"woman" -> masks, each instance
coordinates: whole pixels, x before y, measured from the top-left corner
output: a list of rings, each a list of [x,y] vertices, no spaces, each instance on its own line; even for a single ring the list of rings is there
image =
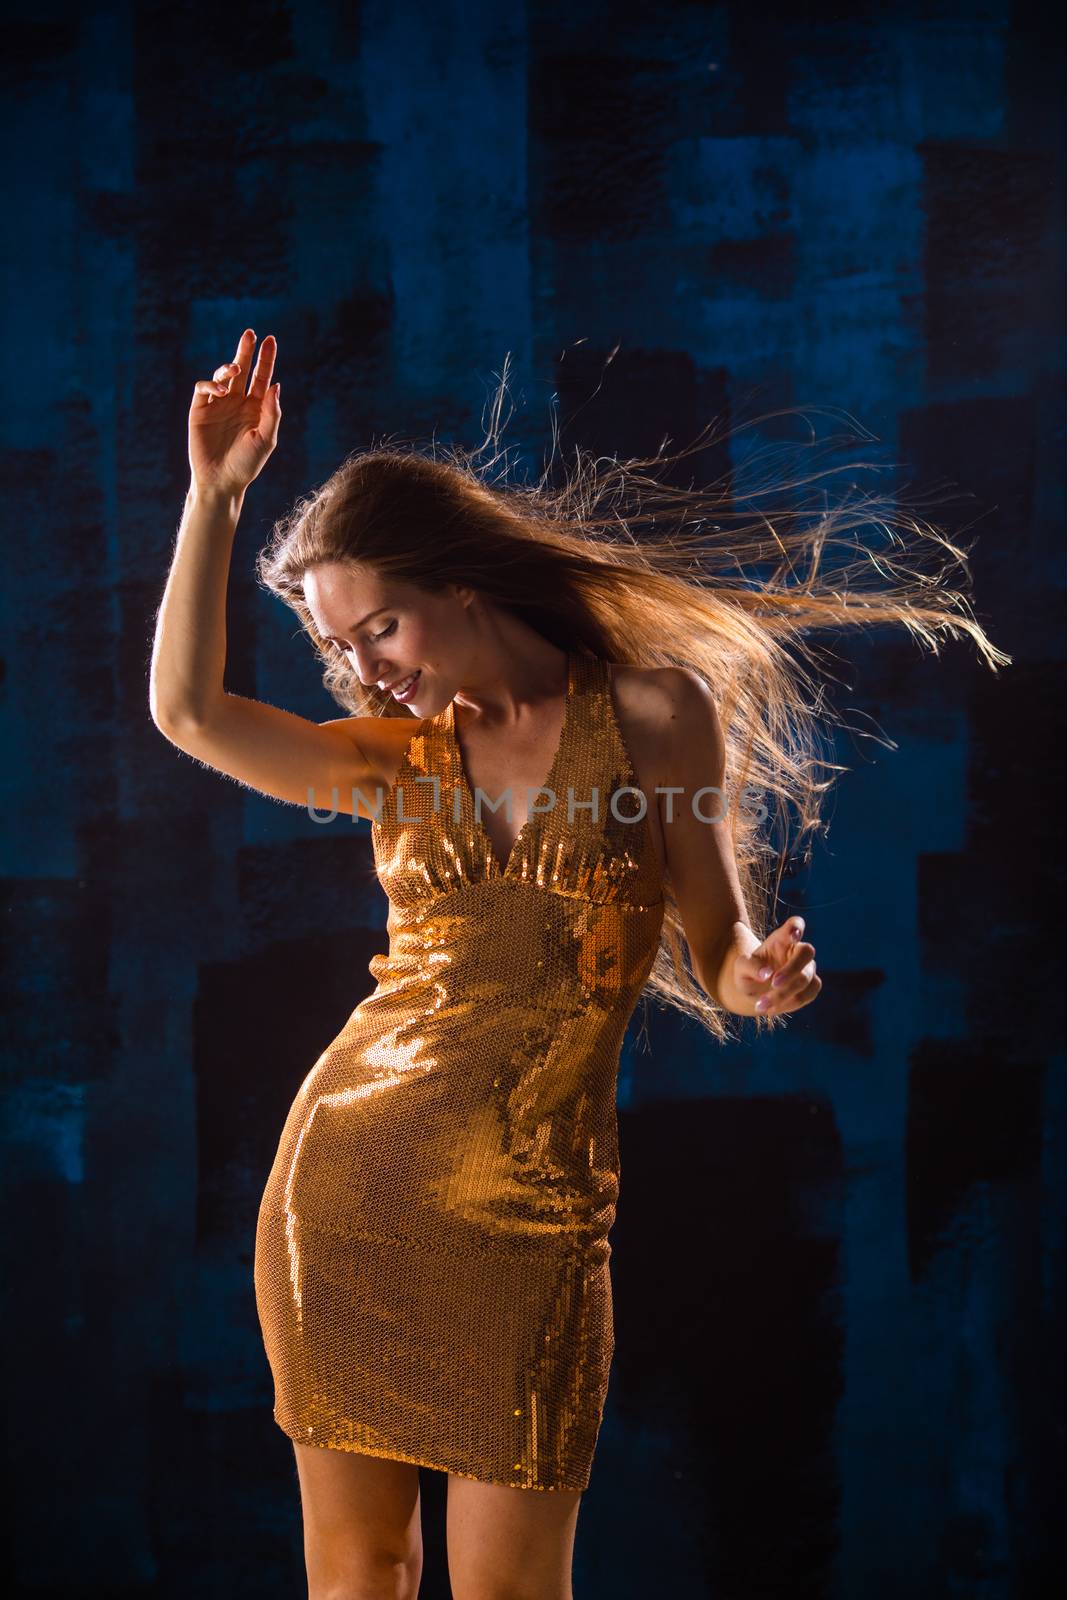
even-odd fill
[[[448,1558],[454,1595],[568,1596],[575,1524],[600,1428],[613,1347],[608,1239],[618,1191],[614,1084],[625,1029],[645,989],[727,1039],[727,1016],[781,1019],[812,1003],[822,987],[802,917],[791,915],[761,939],[747,907],[768,902],[773,851],[762,823],[797,808],[802,841],[817,825],[816,724],[803,699],[810,678],[787,648],[813,629],[894,621],[936,647],[938,633],[969,633],[992,667],[1009,659],[991,646],[960,594],[897,559],[903,525],[916,552],[960,553],[932,527],[890,514],[880,502],[772,521],[729,511],[725,495],[668,489],[628,467],[588,463],[563,488],[492,486],[457,449],[444,460],[391,446],[355,455],[276,527],[258,575],[298,616],[345,716],[320,725],[224,691],[225,591],[232,539],[246,491],[276,447],[281,416],[274,336],[264,338],[247,391],[256,337],[246,328],[233,360],[196,385],[189,415],[190,494],[158,620],[152,667],[151,714],[171,743],[219,771],[284,801],[371,818],[376,870],[389,898],[390,951],[369,963],[377,984],[309,1071],[286,1120],[259,1213],[254,1283],[279,1424],[294,1443],[301,1490],[310,1594],[415,1595],[422,1565],[418,1465],[448,1472]],[[870,520],[874,504],[893,548],[856,563],[819,575],[837,538]],[[779,563],[752,585],[737,577],[772,557]]]

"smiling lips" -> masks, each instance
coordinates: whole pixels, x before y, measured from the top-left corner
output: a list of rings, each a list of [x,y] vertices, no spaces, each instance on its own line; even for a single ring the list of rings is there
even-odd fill
[[[419,668],[416,672],[410,675],[406,679],[399,680],[394,684],[387,686],[394,695],[399,698],[411,688],[418,677],[421,670]]]

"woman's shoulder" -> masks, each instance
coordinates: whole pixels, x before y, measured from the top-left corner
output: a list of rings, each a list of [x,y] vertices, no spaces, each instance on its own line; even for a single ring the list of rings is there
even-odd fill
[[[722,740],[715,698],[705,678],[695,668],[671,665],[660,667],[610,663],[616,713],[626,741],[632,750],[637,745],[645,752],[648,765],[664,771],[672,747],[676,749],[690,737],[701,742]]]
[[[672,666],[651,666],[608,662],[617,722],[642,786],[651,794],[656,785],[666,781],[672,745],[676,743],[679,725],[684,727],[693,715],[693,696],[708,692],[698,674],[691,669]]]
[[[690,717],[700,704],[710,699],[710,690],[705,680],[695,669],[681,666],[650,666],[625,663],[609,663],[615,699],[620,709],[637,719],[649,720],[658,727]]]
[[[656,667],[610,663],[614,706],[618,724],[640,786],[649,795],[676,785],[679,751],[722,744],[714,699],[706,681],[695,669],[677,666]],[[665,859],[661,834],[657,846],[661,860]],[[658,834],[662,824],[656,822],[653,830]]]

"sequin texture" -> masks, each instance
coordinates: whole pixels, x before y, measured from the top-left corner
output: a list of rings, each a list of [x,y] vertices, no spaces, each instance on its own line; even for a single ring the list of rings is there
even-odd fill
[[[455,733],[454,704],[418,725],[371,831],[377,873],[389,900],[389,951],[368,963],[377,985],[313,1065],[286,1119],[259,1212],[254,1273],[257,1309],[275,1387],[274,1418],[293,1441],[412,1462],[485,1482],[542,1490],[587,1488],[602,1417],[614,1344],[608,1241],[619,1189],[615,1085],[623,1037],[656,955],[664,912],[662,872],[637,794],[621,792],[638,786],[615,711],[608,664],[593,655],[569,652],[565,720],[539,813],[532,811],[502,868],[476,810]]]

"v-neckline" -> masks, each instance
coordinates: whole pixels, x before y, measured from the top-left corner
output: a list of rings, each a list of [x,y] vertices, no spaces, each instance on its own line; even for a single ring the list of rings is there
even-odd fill
[[[474,826],[481,836],[493,877],[508,878],[513,863],[528,831],[540,813],[529,812],[513,842],[505,862],[502,867],[491,839],[479,814],[467,774],[456,728],[454,699],[449,702],[446,723],[459,781],[464,791]],[[550,768],[536,794],[546,789],[555,794],[552,781],[556,776],[568,734],[575,691],[576,670],[574,653],[567,650],[567,682],[564,704],[564,713],[559,739]]]

